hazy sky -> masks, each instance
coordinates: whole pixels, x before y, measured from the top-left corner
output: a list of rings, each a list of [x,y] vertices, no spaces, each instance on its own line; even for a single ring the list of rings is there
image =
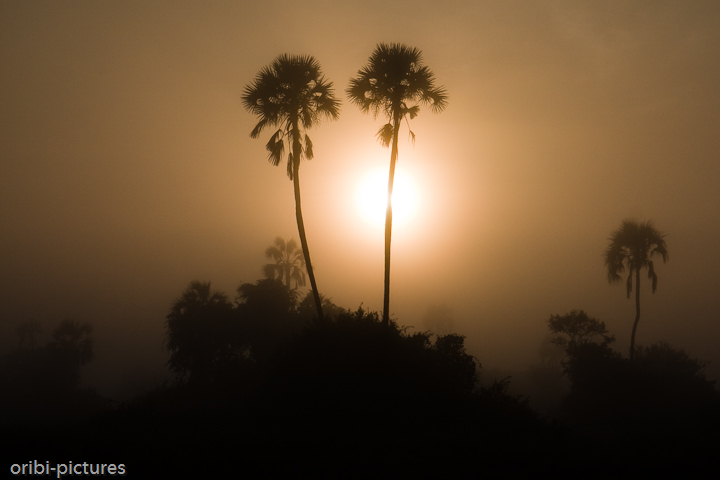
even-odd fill
[[[402,42],[417,48],[449,95],[449,107],[438,116],[425,109],[410,124],[417,137],[414,148],[401,129],[398,175],[410,178],[420,191],[422,206],[414,221],[394,230],[391,311],[400,323],[422,327],[421,318],[431,304],[449,304],[472,352],[486,366],[515,367],[534,360],[549,316],[579,308],[605,321],[624,352],[628,345],[635,310],[622,285],[608,286],[601,256],[609,234],[627,217],[653,221],[666,235],[670,261],[656,268],[660,280],[654,296],[643,276],[638,344],[664,340],[712,363],[708,371],[720,375],[720,142],[720,4],[715,1],[502,1],[290,2],[194,1],[0,1],[0,335],[4,352],[17,341],[11,331],[20,320],[32,317],[45,325],[46,336],[63,317],[85,319],[95,324],[96,359],[88,368],[97,377],[130,387],[142,384],[149,364],[162,369],[164,321],[170,304],[193,279],[208,280],[232,296],[238,284],[260,279],[264,250],[276,236],[297,237],[292,186],[283,169],[270,166],[264,147],[270,133],[248,137],[257,120],[240,104],[244,86],[280,53],[315,55],[343,103],[339,120],[310,131],[316,158],[301,167],[301,189],[309,245],[320,291],[342,307],[382,309],[383,228],[368,225],[358,211],[355,195],[357,180],[370,171],[388,168],[390,153],[374,140],[382,121],[363,114],[346,100],[344,90],[379,42]]]

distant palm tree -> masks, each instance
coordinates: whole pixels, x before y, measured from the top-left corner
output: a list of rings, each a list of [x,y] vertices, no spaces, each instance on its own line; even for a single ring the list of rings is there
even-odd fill
[[[336,120],[339,116],[340,102],[335,99],[331,82],[326,82],[318,62],[311,56],[292,56],[283,54],[279,56],[268,66],[261,69],[251,84],[246,85],[242,99],[246,109],[261,118],[249,136],[256,139],[265,127],[272,126],[280,127],[271,137],[266,146],[271,164],[277,166],[283,157],[287,140],[289,153],[287,163],[287,174],[294,184],[297,224],[304,258],[314,297],[319,318],[323,318],[321,303],[310,258],[302,215],[299,180],[299,168],[302,155],[308,160],[313,158],[313,145],[308,135],[303,133],[302,129],[307,130],[318,124],[323,119]]]
[[[447,94],[443,87],[435,87],[433,74],[428,67],[421,64],[422,56],[420,50],[401,44],[388,44],[380,43],[370,57],[368,65],[359,70],[356,78],[350,80],[350,86],[346,91],[352,103],[356,104],[364,113],[372,112],[374,119],[380,113],[387,117],[388,123],[382,126],[376,135],[384,148],[392,145],[389,174],[385,230],[385,259],[383,324],[387,326],[389,321],[390,249],[392,225],[392,206],[391,201],[396,163],[398,154],[398,135],[401,122],[408,117],[412,119],[420,112],[418,103],[427,104],[434,113],[442,111],[447,106]],[[410,131],[414,142],[414,133]]]
[[[607,268],[609,284],[618,283],[621,279],[621,274],[627,270],[627,295],[629,299],[633,286],[633,273],[635,277],[635,291],[636,315],[631,335],[630,356],[631,364],[634,357],[635,335],[640,316],[640,270],[648,268],[648,278],[652,280],[652,292],[656,292],[657,284],[657,277],[652,259],[653,255],[658,254],[665,263],[668,259],[668,253],[664,234],[655,229],[653,223],[649,221],[642,223],[633,220],[625,219],[617,230],[613,231],[609,239],[609,244],[604,254],[604,261]]]
[[[285,282],[286,287],[291,289],[291,282],[295,281],[295,289],[306,284],[304,268],[303,252],[297,248],[296,242],[292,239],[286,242],[281,237],[277,237],[273,245],[267,248],[265,252],[266,257],[272,259],[275,263],[266,264],[263,268],[264,273],[267,278],[278,279]]]

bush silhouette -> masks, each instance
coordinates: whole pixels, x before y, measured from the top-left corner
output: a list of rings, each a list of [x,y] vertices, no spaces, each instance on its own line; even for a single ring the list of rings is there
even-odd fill
[[[93,356],[92,326],[87,322],[81,322],[71,319],[64,319],[53,331],[51,340],[43,347],[29,347],[15,349],[0,359],[0,423],[31,424],[41,424],[49,422],[66,421],[100,411],[108,407],[108,402],[95,393],[93,389],[83,389],[79,386],[81,366],[91,361]]]
[[[319,322],[304,330],[302,334],[287,345],[276,360],[273,368],[277,380],[284,388],[297,391],[332,392],[348,396],[347,401],[376,395],[420,398],[455,397],[471,394],[475,388],[477,361],[465,351],[463,337],[452,334],[438,338],[433,344],[430,333],[409,334],[392,321],[389,328],[384,328],[376,313],[367,313],[360,308],[357,312],[340,314],[336,320]]]

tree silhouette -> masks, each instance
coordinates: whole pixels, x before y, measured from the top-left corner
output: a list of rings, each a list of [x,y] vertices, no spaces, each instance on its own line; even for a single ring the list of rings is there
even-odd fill
[[[566,356],[561,362],[565,373],[574,384],[583,382],[577,378],[584,378],[583,373],[589,371],[593,372],[598,369],[602,370],[603,361],[609,358],[615,360],[616,356],[609,346],[615,339],[614,335],[610,335],[604,322],[592,317],[582,310],[574,310],[564,315],[551,315],[547,322],[550,332],[554,335],[551,342],[564,350]]]
[[[266,257],[272,259],[275,263],[266,264],[262,269],[266,277],[272,279],[278,279],[284,282],[287,287],[292,289],[291,282],[295,281],[295,289],[306,284],[305,278],[303,254],[301,250],[298,250],[296,242],[292,239],[286,242],[281,237],[277,237],[273,245],[267,248],[265,252]]]
[[[261,69],[250,85],[246,85],[242,99],[245,109],[261,118],[249,136],[257,138],[266,126],[280,126],[265,146],[269,153],[268,159],[275,167],[279,164],[284,154],[286,141],[290,143],[288,147],[287,174],[294,184],[297,224],[305,262],[319,317],[323,317],[321,302],[318,291],[310,258],[302,214],[299,179],[299,167],[302,156],[309,160],[313,158],[313,145],[308,135],[302,132],[318,124],[323,119],[336,120],[339,116],[340,102],[335,99],[331,82],[326,82],[319,64],[313,56],[292,56],[283,54],[279,56],[268,66]]]
[[[655,272],[652,257],[657,253],[665,263],[668,258],[667,246],[664,240],[665,235],[654,228],[652,221],[640,223],[626,218],[617,230],[613,231],[609,239],[609,244],[604,254],[604,259],[607,270],[607,277],[610,284],[616,283],[621,280],[621,274],[627,270],[627,295],[629,299],[633,286],[632,274],[635,274],[635,289],[636,315],[631,335],[630,354],[630,361],[632,365],[634,357],[635,338],[637,326],[640,318],[640,270],[648,268],[648,278],[652,280],[652,292],[656,292],[657,284],[657,276]]]
[[[376,135],[384,148],[392,145],[388,184],[388,190],[385,229],[385,262],[384,285],[383,324],[387,326],[389,321],[390,250],[392,225],[392,206],[391,201],[395,171],[398,154],[398,135],[401,122],[408,117],[413,118],[419,113],[419,103],[428,105],[435,114],[442,111],[447,103],[446,91],[441,87],[434,87],[434,75],[428,67],[421,64],[422,59],[420,50],[401,44],[388,44],[380,43],[370,57],[368,65],[359,70],[356,78],[351,79],[347,93],[352,103],[356,104],[364,113],[372,112],[374,119],[380,112],[388,119],[388,123],[382,126]],[[414,141],[414,133],[410,131]]]
[[[574,310],[564,315],[552,315],[548,321],[548,326],[552,334],[557,335],[552,339],[552,343],[567,350],[571,350],[579,345],[593,342],[595,337],[600,336],[603,340],[599,343],[607,345],[613,342],[615,339],[614,335],[609,335],[605,323],[589,316],[582,310]]]
[[[232,306],[226,294],[212,289],[210,282],[193,281],[173,304],[167,318],[167,346],[171,353],[168,364],[172,370],[181,376],[204,380],[210,378],[217,370],[220,365],[242,356],[244,346],[238,345],[236,332],[232,329]]]
[[[289,288],[278,279],[262,279],[253,284],[249,283],[242,283],[237,289],[236,300],[238,314],[246,328],[253,360],[262,361],[274,354],[278,347],[283,344],[292,333],[299,330],[302,326],[297,314],[297,303],[299,292]]]
[[[80,375],[81,367],[93,360],[94,346],[92,335],[93,328],[90,323],[69,318],[61,321],[52,332],[50,340],[43,346],[31,341],[28,348],[23,345],[0,358],[0,392],[0,422],[44,424],[49,421],[64,420],[100,411],[108,406],[107,401],[95,393],[92,388],[80,388]],[[25,321],[22,331],[31,334],[37,333],[37,323],[33,321]]]

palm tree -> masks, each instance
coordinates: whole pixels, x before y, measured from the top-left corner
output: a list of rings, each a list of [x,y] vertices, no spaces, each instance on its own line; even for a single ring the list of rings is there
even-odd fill
[[[604,254],[604,259],[608,274],[607,278],[610,284],[620,282],[622,273],[627,270],[627,297],[629,298],[633,288],[633,273],[635,277],[635,292],[636,314],[631,336],[630,355],[631,365],[633,360],[636,331],[640,316],[640,270],[648,268],[648,278],[652,280],[652,292],[655,293],[657,286],[657,276],[655,272],[652,257],[657,253],[665,263],[668,259],[667,247],[664,239],[665,235],[654,228],[652,221],[641,223],[633,220],[625,219],[617,230],[613,231],[609,238],[609,244]]]
[[[296,242],[292,239],[286,242],[281,237],[277,237],[273,245],[267,248],[265,252],[266,257],[272,259],[275,263],[266,264],[263,268],[263,272],[267,278],[283,280],[289,290],[291,287],[291,282],[295,281],[295,288],[305,286],[306,282],[305,278],[303,254],[297,247]]]
[[[377,136],[384,148],[392,145],[388,184],[385,230],[385,264],[384,287],[383,324],[387,326],[389,322],[390,249],[392,225],[392,206],[391,201],[395,171],[398,153],[398,135],[402,119],[413,119],[418,113],[420,108],[418,104],[427,104],[434,113],[442,111],[447,106],[447,95],[444,87],[435,87],[433,74],[428,67],[421,64],[422,56],[420,50],[401,44],[388,44],[380,43],[370,57],[368,65],[359,70],[356,78],[351,79],[347,93],[352,103],[356,104],[364,113],[372,112],[374,119],[381,112],[389,121],[379,129]],[[410,131],[414,142],[415,135]]]
[[[318,62],[311,56],[292,56],[283,54],[277,57],[269,66],[263,67],[252,82],[246,86],[242,98],[245,109],[261,118],[249,136],[256,139],[263,129],[270,126],[280,127],[271,137],[266,146],[270,163],[277,167],[284,154],[286,140],[288,144],[287,174],[294,184],[297,223],[304,259],[311,285],[319,318],[323,318],[321,303],[310,258],[302,215],[299,180],[299,168],[302,155],[309,160],[313,158],[313,145],[308,135],[302,132],[318,124],[323,119],[336,120],[339,116],[340,102],[334,98],[332,82],[326,82]]]

